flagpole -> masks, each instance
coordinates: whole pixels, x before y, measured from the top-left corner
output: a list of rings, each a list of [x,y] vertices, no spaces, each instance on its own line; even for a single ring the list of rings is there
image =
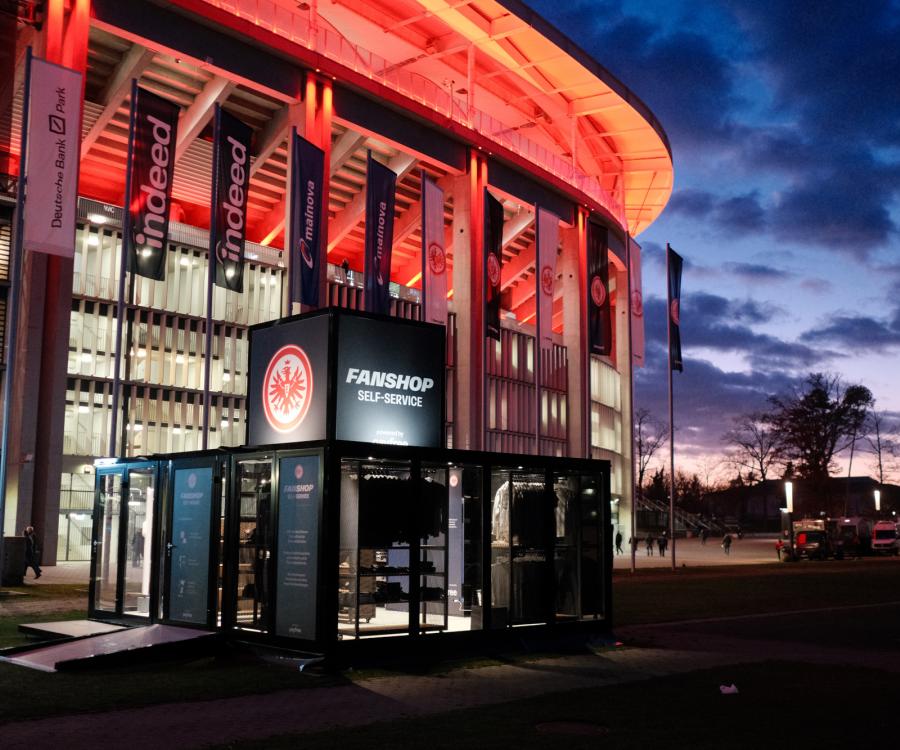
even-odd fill
[[[214,287],[215,255],[216,249],[214,245],[217,234],[217,217],[219,182],[218,170],[220,155],[221,106],[216,103],[214,113],[214,133],[213,140],[214,146],[209,240],[205,332],[205,344],[202,431],[202,449],[207,450],[208,444],[210,405],[210,379],[212,360],[212,310]]]
[[[631,243],[630,234],[626,233],[627,290],[628,294],[627,309],[628,313],[629,391],[630,418],[629,423],[631,492],[631,517],[630,521],[631,531],[629,544],[631,548],[631,572],[634,573],[636,569],[636,547],[635,538],[636,530],[637,492],[635,480],[634,421],[634,365],[632,319],[632,297],[633,289]]]
[[[420,320],[428,323],[427,285],[427,270],[426,266],[427,260],[427,240],[426,223],[428,214],[426,200],[426,176],[423,168],[420,172],[421,206],[421,287]]]
[[[18,332],[20,283],[23,246],[25,187],[27,182],[26,165],[27,159],[30,100],[32,53],[32,47],[28,46],[26,50],[24,90],[22,121],[20,141],[20,155],[16,204],[16,219],[10,284],[8,302],[8,329],[6,365],[3,377],[2,438],[0,442],[0,565],[4,559],[3,547],[5,531],[5,516],[8,455],[10,406]]]
[[[125,312],[126,277],[129,242],[131,231],[131,213],[130,208],[132,187],[131,183],[132,175],[133,146],[135,131],[135,109],[137,98],[137,79],[132,79],[126,166],[125,192],[123,206],[122,229],[122,239],[120,253],[120,272],[118,288],[116,333],[115,338],[115,355],[113,363],[113,375],[111,417],[109,439],[109,455],[115,456],[117,451],[117,430],[119,410],[119,392],[121,388],[122,333]],[[126,447],[123,441],[122,454],[126,453]]]
[[[535,449],[536,455],[541,455],[540,438],[540,423],[541,413],[540,406],[541,402],[540,398],[542,367],[543,361],[542,322],[541,310],[542,302],[541,262],[541,235],[540,206],[535,203],[535,251],[536,255],[535,264],[535,294],[536,306],[535,329],[536,333],[535,340],[535,366],[534,370],[535,376],[535,436],[536,440]]]
[[[670,265],[671,249],[667,242],[666,252],[667,282],[667,330],[668,352],[668,388],[669,422],[670,468],[669,515],[669,534],[672,547],[672,570],[676,571],[676,554],[674,528],[674,504],[675,482],[674,445],[674,417],[673,394],[673,372],[671,332],[672,299],[671,294],[671,269]]]

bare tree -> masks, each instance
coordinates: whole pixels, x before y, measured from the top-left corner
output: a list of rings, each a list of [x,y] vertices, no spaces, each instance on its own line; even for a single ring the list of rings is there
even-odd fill
[[[898,424],[889,422],[884,411],[880,412],[872,409],[867,417],[865,443],[874,455],[876,463],[879,484],[884,484],[886,465],[892,463],[898,452],[897,440],[892,436],[898,432]]]
[[[733,448],[728,455],[728,461],[740,470],[745,469],[751,473],[759,476],[761,481],[766,480],[770,470],[784,463],[784,452],[778,433],[765,419],[765,415],[758,413],[749,413],[735,417],[735,427],[722,437]]]
[[[635,435],[638,464],[638,494],[643,497],[644,478],[648,467],[653,457],[667,441],[667,426],[655,418],[647,408],[640,408],[635,413]]]

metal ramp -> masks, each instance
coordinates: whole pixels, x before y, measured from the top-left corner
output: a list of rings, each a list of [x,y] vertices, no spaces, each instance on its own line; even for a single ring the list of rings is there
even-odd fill
[[[148,659],[169,657],[190,652],[201,654],[215,642],[215,633],[211,631],[157,624],[146,626],[127,628],[48,645],[29,646],[7,651],[7,655],[0,657],[5,662],[48,672],[104,667]]]

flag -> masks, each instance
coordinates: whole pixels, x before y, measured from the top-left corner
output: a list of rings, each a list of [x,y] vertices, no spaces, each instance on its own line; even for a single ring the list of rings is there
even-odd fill
[[[24,208],[23,246],[25,250],[74,258],[78,173],[79,165],[82,73],[32,57],[26,163],[26,198]]]
[[[211,272],[215,270],[214,281],[216,285],[239,293],[243,291],[243,275],[247,203],[249,187],[250,147],[252,129],[217,105],[214,140],[212,225],[213,229],[210,234],[210,251]]]
[[[178,123],[180,109],[178,105],[134,85],[132,106],[134,123],[130,147],[130,194],[126,198],[131,227],[127,253],[129,270],[142,276],[157,280],[165,279],[168,231]]]
[[[291,283],[291,301],[314,307],[320,306],[324,235],[322,230],[324,175],[324,152],[300,136],[294,128],[292,132],[292,170],[290,262],[291,277],[300,283]]]
[[[537,300],[537,324],[540,350],[552,349],[553,342],[552,335],[553,302],[556,277],[556,265],[559,240],[559,218],[554,214],[536,206],[536,272],[535,276]]]
[[[422,184],[422,268],[423,320],[426,322],[446,325],[447,317],[447,269],[446,252],[444,246],[444,193],[432,180],[428,179],[423,171],[421,176]]]
[[[365,307],[367,311],[387,315],[390,311],[389,289],[394,222],[396,175],[392,170],[373,159],[370,152],[367,159],[367,183],[365,229]]]
[[[485,313],[485,332],[487,337],[500,341],[500,293],[502,258],[502,241],[504,217],[503,205],[485,189],[484,232],[484,267],[485,291],[484,295]]]
[[[587,301],[589,336],[589,348],[589,354],[609,356],[612,352],[612,338],[608,272],[608,229],[592,222],[587,223]]]
[[[671,370],[683,371],[680,331],[680,314],[681,282],[683,259],[667,244],[668,307],[669,329],[669,354]]]
[[[632,349],[633,363],[639,367],[643,367],[645,363],[645,338],[642,293],[641,246],[632,239],[630,243],[631,302]]]

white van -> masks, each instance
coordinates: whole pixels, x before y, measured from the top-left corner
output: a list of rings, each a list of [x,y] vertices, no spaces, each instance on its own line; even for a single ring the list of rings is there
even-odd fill
[[[876,521],[874,525],[871,544],[873,552],[900,555],[900,540],[898,537],[897,524],[892,521]]]

